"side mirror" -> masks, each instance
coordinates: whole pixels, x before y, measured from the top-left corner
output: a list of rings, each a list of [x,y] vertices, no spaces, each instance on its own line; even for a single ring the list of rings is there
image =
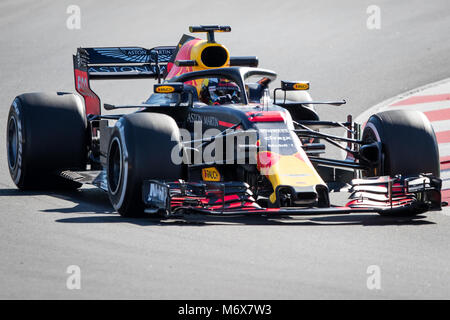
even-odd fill
[[[273,103],[276,104],[276,92],[280,90],[284,91],[284,100],[286,100],[286,92],[289,91],[302,91],[309,90],[310,86],[310,82],[308,81],[283,81],[282,79],[281,83],[281,87],[279,88],[274,89],[273,96]]]
[[[177,99],[176,106],[179,106],[183,100],[187,97],[188,99],[188,105],[192,107],[194,100],[194,95],[196,98],[196,89],[189,85],[185,85],[184,83],[180,82],[174,82],[172,83],[154,84],[154,93],[163,94],[179,93],[176,95]]]

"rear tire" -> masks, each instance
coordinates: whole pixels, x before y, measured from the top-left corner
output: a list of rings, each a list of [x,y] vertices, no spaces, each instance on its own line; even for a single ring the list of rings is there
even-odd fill
[[[140,112],[123,116],[116,124],[109,143],[107,161],[107,168],[108,192],[110,200],[115,209],[124,217],[145,217],[142,195],[142,185],[144,180],[155,179],[169,181],[175,181],[183,176],[182,163],[177,164],[172,161],[172,154],[174,150],[181,151],[181,146],[179,129],[173,118],[163,114]]]
[[[86,118],[83,103],[78,96],[68,93],[26,93],[16,97],[11,106],[8,117],[6,145],[9,171],[12,179],[18,188],[27,190],[34,189],[65,188],[71,189],[81,187],[80,183],[67,180],[55,174],[56,171],[67,169],[84,170],[86,165]]]
[[[386,175],[393,176],[398,174],[407,175],[414,175],[422,173],[431,173],[436,177],[440,177],[439,149],[434,131],[429,121],[422,112],[401,110],[391,110],[378,113],[370,117],[364,129],[362,140],[368,143],[375,142],[381,142],[382,146],[382,160],[379,167],[372,171],[366,173],[367,176],[379,176]]]

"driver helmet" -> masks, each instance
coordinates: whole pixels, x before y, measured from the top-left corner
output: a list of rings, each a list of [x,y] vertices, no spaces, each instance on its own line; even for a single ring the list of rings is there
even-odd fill
[[[200,94],[200,100],[205,103],[209,105],[217,105],[231,103],[240,103],[240,90],[238,86],[234,83],[226,79],[210,78],[204,80],[201,87]]]

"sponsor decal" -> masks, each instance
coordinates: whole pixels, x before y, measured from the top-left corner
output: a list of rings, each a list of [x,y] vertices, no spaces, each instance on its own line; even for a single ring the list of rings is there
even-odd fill
[[[297,90],[308,90],[309,88],[309,83],[295,83],[293,86],[294,89]]]
[[[125,49],[124,52],[128,55],[143,55],[147,54],[146,50],[142,49],[131,49],[129,50]]]
[[[202,177],[204,181],[220,181],[220,174],[216,168],[214,167],[209,167],[211,168],[206,168],[202,169]]]
[[[126,72],[131,73],[129,72],[136,73],[154,73],[153,69],[146,66],[102,66],[100,67],[89,67],[88,71],[90,74],[93,73],[101,73],[99,72],[107,73]]]
[[[154,62],[153,54],[156,52],[158,55],[158,62],[169,62],[170,58],[173,53],[174,49],[169,47],[150,50],[138,47],[131,47],[127,48],[121,47],[116,48],[94,48],[93,50],[97,53],[104,56],[130,62],[137,63],[143,63]]]
[[[296,82],[288,81],[283,81],[282,79],[281,84],[282,91],[283,90],[289,91],[292,90],[308,90],[310,89],[310,85],[309,81],[300,81]]]
[[[189,113],[187,119],[187,121],[192,123],[195,122],[202,122],[202,118],[199,114]]]
[[[151,183],[150,185],[149,192],[147,198],[147,202],[149,203],[158,204],[162,204],[166,203],[167,197],[168,196],[167,191],[167,187],[155,183]]]
[[[97,95],[90,89],[87,72],[75,68],[76,91],[82,95],[85,101],[86,113],[89,114],[100,114],[100,101]]]
[[[150,56],[145,49],[136,47],[138,48],[93,48],[98,54],[109,57],[119,59],[125,61],[139,63],[145,63],[151,60]]]
[[[175,47],[167,47],[169,48],[163,47],[160,47],[152,49],[158,54],[158,58],[159,62],[169,62],[170,58],[174,52],[175,51]]]
[[[280,152],[284,154],[294,153],[297,149],[294,140],[292,139],[291,132],[287,129],[260,129],[261,136],[260,139],[260,143],[268,149],[273,151]]]
[[[160,86],[155,88],[155,92],[160,93],[171,93],[175,91],[174,87],[170,86]]]
[[[90,89],[88,83],[87,77],[86,76],[82,74],[78,74],[76,78],[77,79],[76,84],[77,85],[76,88],[77,90],[82,96],[87,97],[94,97],[94,95]]]
[[[187,121],[191,123],[198,122],[202,122],[203,125],[214,127],[218,127],[219,126],[219,122],[217,118],[213,116],[201,115],[193,113],[189,113],[187,119]]]

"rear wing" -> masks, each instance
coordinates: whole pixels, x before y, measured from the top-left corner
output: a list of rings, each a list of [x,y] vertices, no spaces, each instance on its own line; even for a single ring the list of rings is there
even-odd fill
[[[176,46],[161,46],[149,49],[138,47],[109,47],[87,48],[78,48],[76,55],[73,56],[75,83],[76,91],[85,99],[86,114],[101,115],[100,98],[90,89],[90,80],[102,80],[135,79],[148,78],[161,80],[176,49]]]

